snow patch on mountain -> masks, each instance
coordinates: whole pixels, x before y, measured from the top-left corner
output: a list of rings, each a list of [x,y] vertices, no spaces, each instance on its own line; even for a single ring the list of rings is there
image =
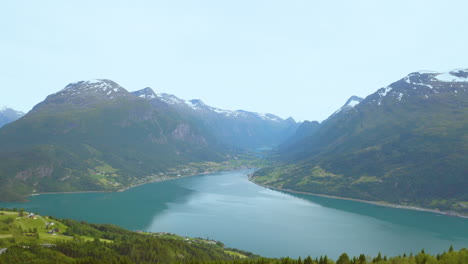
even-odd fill
[[[350,107],[354,107],[360,103],[361,102],[357,100],[353,100],[348,103],[348,104]]]
[[[403,93],[399,93],[398,98],[396,98],[400,101],[401,101],[404,95]]]
[[[459,70],[457,71],[453,71],[445,73],[441,73],[434,76],[434,79],[441,82],[468,82],[468,72],[463,70]]]
[[[171,105],[180,104],[186,104],[186,101],[179,98],[173,95],[165,93],[160,93],[156,94],[158,98],[162,100],[164,102]]]
[[[347,112],[352,109],[356,109],[354,108],[363,101],[363,98],[356,96],[351,96],[346,102],[343,106],[333,113],[332,116],[336,115],[341,112]]]
[[[117,93],[126,95],[127,91],[116,83],[110,80],[104,79],[93,79],[91,80],[74,82],[69,84],[57,94],[60,94],[58,95],[77,96],[86,93],[92,92],[93,93],[103,94],[104,95],[111,99],[113,99]]]
[[[382,88],[379,90],[379,94],[381,97],[385,97],[393,88],[391,86],[387,86],[389,87]]]

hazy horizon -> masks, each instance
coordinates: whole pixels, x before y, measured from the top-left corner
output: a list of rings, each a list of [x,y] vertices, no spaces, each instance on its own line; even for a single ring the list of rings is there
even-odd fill
[[[3,33],[0,37],[0,52],[3,89],[0,104],[22,111],[28,111],[47,96],[64,88],[68,83],[91,79],[111,79],[130,91],[151,87],[155,92],[173,94],[183,99],[200,99],[209,105],[224,109],[271,113],[283,118],[292,117],[296,120],[324,120],[353,95],[364,97],[412,72],[426,70],[444,72],[459,68],[467,68],[468,54],[462,52],[468,44],[468,38],[463,31],[468,3],[463,1],[393,1],[389,2],[361,1],[331,1],[320,3],[305,1],[238,1],[231,3],[208,0],[195,3],[188,1],[93,1],[67,2],[50,1],[7,1],[0,12],[0,21]]]

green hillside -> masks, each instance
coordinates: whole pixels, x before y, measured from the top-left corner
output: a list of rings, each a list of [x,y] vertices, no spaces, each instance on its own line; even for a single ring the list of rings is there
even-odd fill
[[[285,144],[278,152],[278,165],[256,172],[253,179],[258,183],[285,189],[378,201],[420,206],[468,213],[468,165],[468,82],[462,81],[447,82],[438,80],[436,74],[425,74],[413,73],[401,80],[381,89],[368,97],[354,108],[333,115],[321,124],[318,130],[293,144]]]
[[[192,163],[221,162],[229,159],[226,149],[216,142],[210,134],[190,119],[170,109],[158,111],[147,101],[132,95],[117,84],[108,80],[100,80],[93,82],[82,82],[71,84],[61,91],[50,96],[21,119],[0,129],[0,200],[8,201],[24,199],[24,196],[33,192],[116,190],[132,185],[146,177],[164,176],[179,166]]]
[[[277,259],[264,258],[245,251],[229,248],[225,248],[222,242],[198,238],[183,237],[167,233],[147,233],[139,231],[133,232],[116,226],[105,224],[95,224],[32,214],[23,210],[15,211],[3,209],[0,213],[0,263],[14,264],[19,263],[100,263],[104,264],[111,263],[201,263],[264,264],[362,264],[370,263],[389,264],[422,264],[437,263],[452,264],[468,263],[468,250],[464,249],[457,251],[450,249],[442,254],[434,256],[421,252],[415,255],[390,257],[380,255],[373,257],[362,254],[358,257],[350,257],[344,253],[335,261],[324,256],[293,259],[288,257]]]
[[[245,258],[253,254],[231,249],[226,249],[221,242],[197,238],[188,238],[166,233],[154,233],[132,232],[113,225],[100,225],[64,219],[59,219],[49,216],[42,216],[22,211],[2,210],[0,214],[0,248],[6,248],[7,252],[0,255],[0,263],[133,263],[162,262],[166,263],[179,261],[184,262],[189,262],[195,259],[199,261],[222,260]]]

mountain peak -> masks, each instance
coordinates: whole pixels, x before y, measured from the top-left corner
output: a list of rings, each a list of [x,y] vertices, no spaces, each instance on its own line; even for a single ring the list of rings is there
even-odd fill
[[[346,102],[344,106],[354,107],[360,103],[363,99],[363,98],[356,96],[351,96]]]
[[[146,87],[146,88],[137,91],[131,92],[131,93],[138,97],[143,98],[149,100],[158,98],[154,91],[150,87]]]
[[[340,113],[348,112],[350,110],[355,108],[358,104],[364,100],[363,98],[356,96],[354,96],[354,95],[350,97],[342,107],[335,112],[332,116],[337,114]]]
[[[106,79],[92,79],[94,80],[80,81],[68,84],[59,94],[61,95],[74,96],[78,96],[83,93],[87,94],[88,93],[92,93],[105,95],[111,99],[116,95],[121,95],[129,93],[125,89],[113,81]]]
[[[88,88],[89,89],[93,87],[95,88],[100,87],[104,89],[104,88],[108,87],[119,86],[119,85],[111,80],[107,79],[93,79],[89,80],[85,80],[72,83],[68,84],[64,89],[64,90],[75,89],[84,89]]]
[[[424,71],[414,72],[395,82],[386,87],[380,89],[375,93],[369,96],[369,100],[366,100],[366,103],[370,103],[377,102],[378,106],[388,100],[392,101],[393,100],[402,101],[403,98],[413,98],[417,97],[425,99],[440,93],[456,93],[466,92],[468,87],[468,69],[457,69],[447,72],[442,72]]]
[[[33,110],[36,110],[46,105],[50,105],[71,104],[82,107],[95,104],[98,104],[105,100],[113,100],[117,98],[127,97],[130,93],[118,84],[111,80],[105,79],[94,79],[96,80],[81,81],[70,83],[57,93],[49,95],[44,101],[34,106]]]
[[[23,112],[19,111],[17,111],[9,107],[5,106],[0,106],[0,127],[8,123],[10,123],[16,120],[25,115]]]

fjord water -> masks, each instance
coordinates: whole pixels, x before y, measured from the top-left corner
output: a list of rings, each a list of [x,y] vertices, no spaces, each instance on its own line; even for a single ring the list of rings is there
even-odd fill
[[[30,211],[62,218],[69,218],[99,223],[111,223],[133,230],[144,230],[154,232],[169,232],[186,236],[208,238],[223,241],[227,246],[247,250],[267,257],[296,256],[314,256],[326,255],[336,259],[341,253],[346,252],[350,255],[368,254],[374,256],[380,252],[387,255],[399,255],[404,253],[417,252],[424,248],[426,252],[441,253],[452,245],[457,249],[468,246],[468,219],[441,215],[432,213],[384,207],[352,201],[281,192],[261,187],[248,181],[247,175],[252,170],[243,170],[196,176],[143,185],[120,193],[97,193],[49,194],[30,197],[30,203],[0,203],[0,207],[22,207]]]

